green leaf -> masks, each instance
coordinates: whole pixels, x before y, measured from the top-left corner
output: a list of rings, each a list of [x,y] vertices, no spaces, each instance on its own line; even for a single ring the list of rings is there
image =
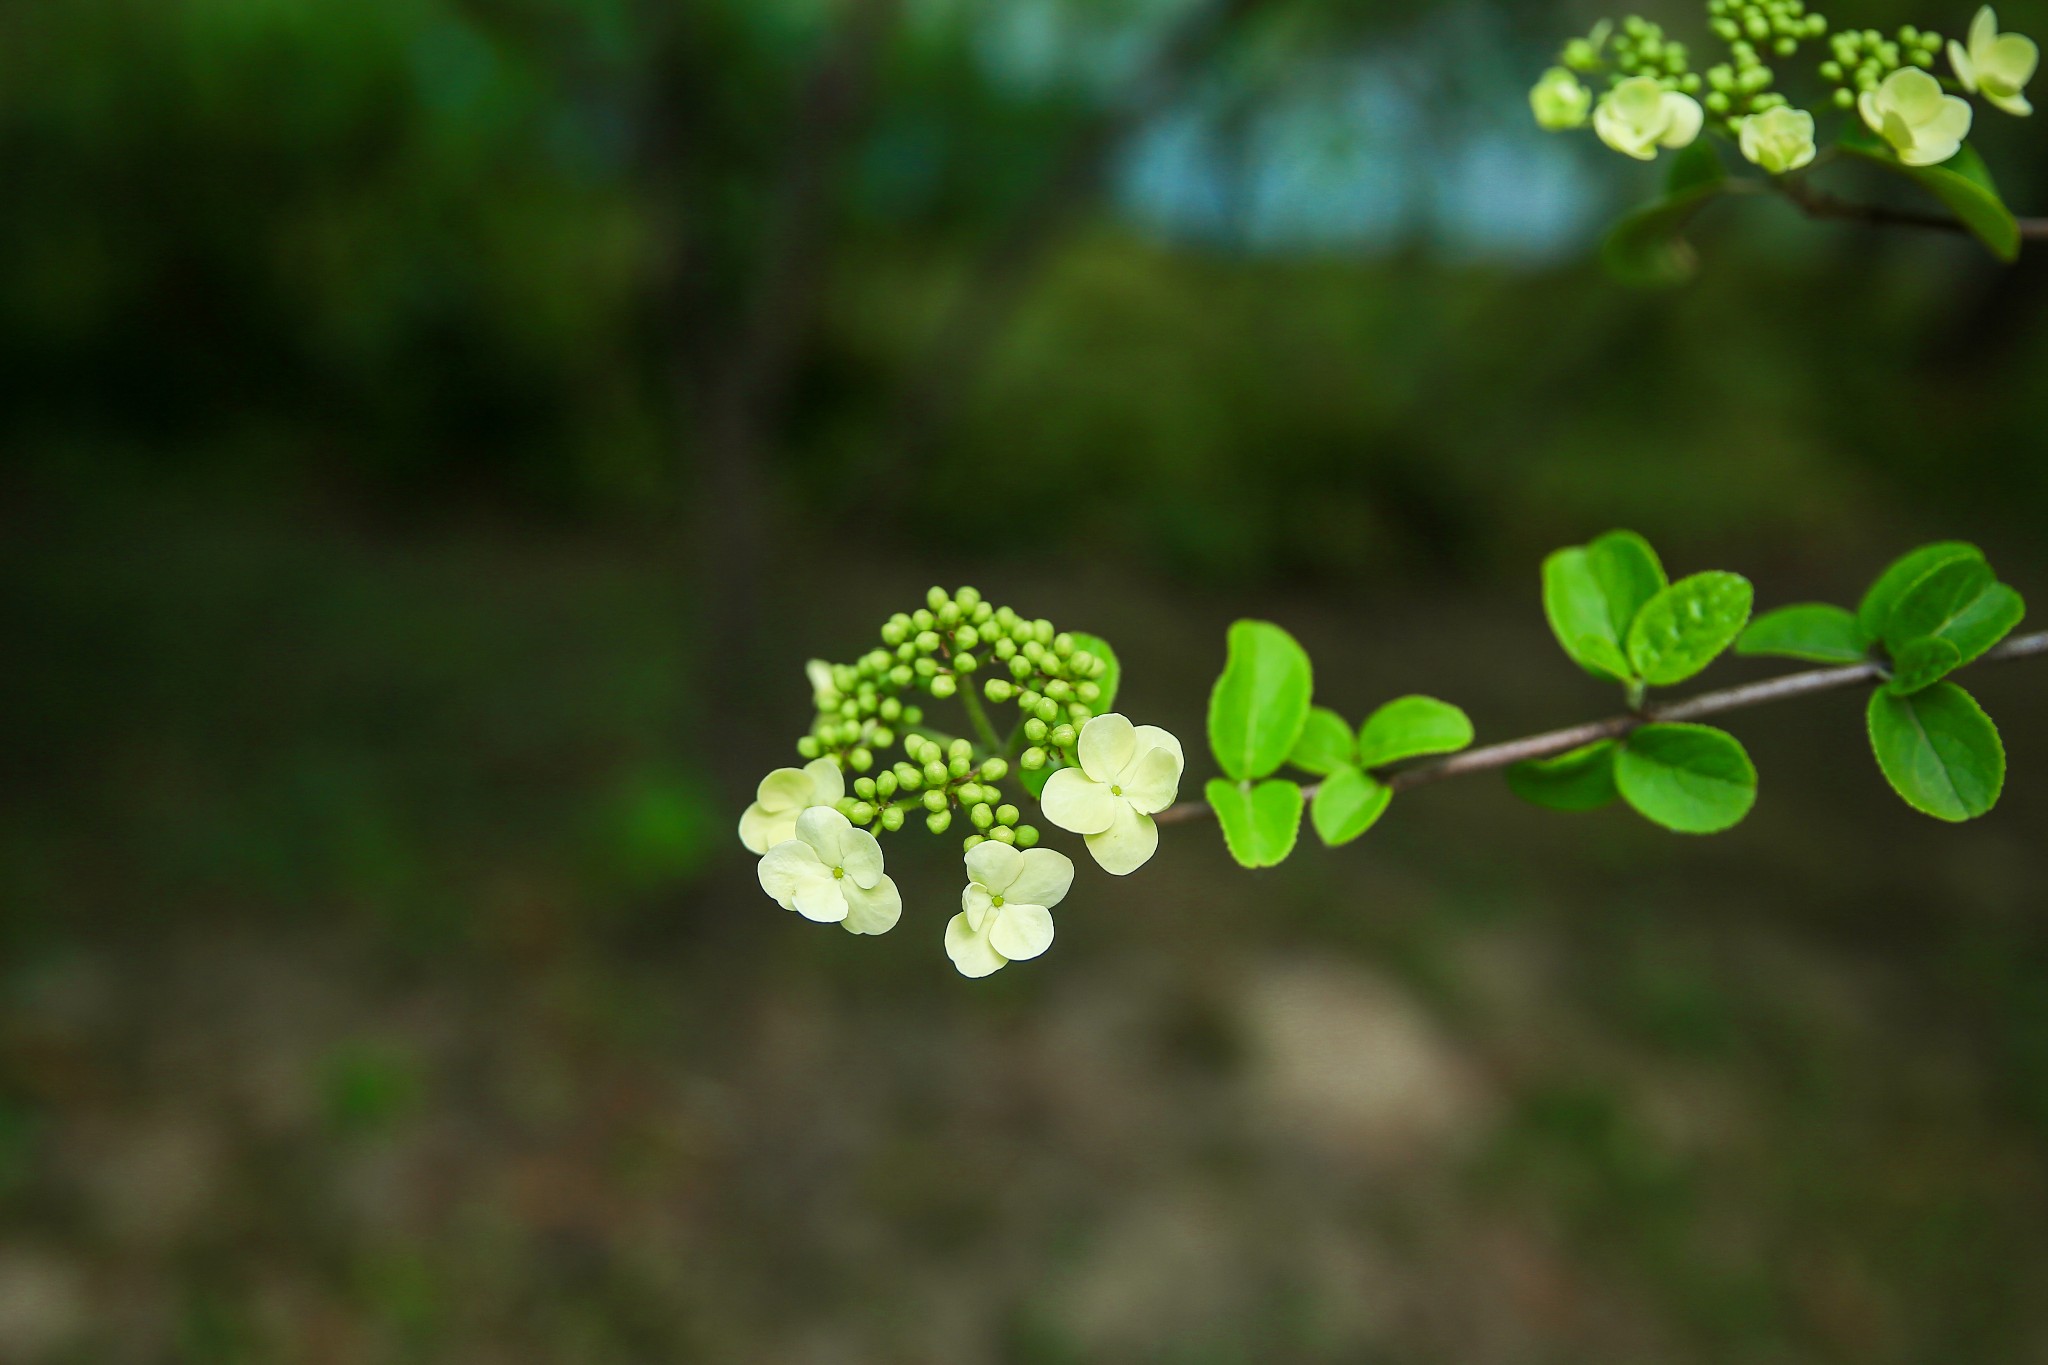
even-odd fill
[[[1869,641],[1856,614],[1829,604],[1801,604],[1775,610],[1755,619],[1736,642],[1735,651],[1738,655],[1784,657],[1824,663],[1858,663],[1867,659]]]
[[[1328,846],[1339,846],[1357,838],[1374,824],[1390,803],[1392,791],[1388,785],[1355,768],[1344,768],[1333,774],[1318,786],[1311,808],[1311,820],[1321,840]]]
[[[1222,778],[1209,780],[1204,793],[1217,815],[1230,853],[1243,866],[1255,868],[1277,865],[1289,855],[1297,840],[1304,802],[1301,786],[1289,780],[1271,779],[1248,788]]]
[[[1105,662],[1105,670],[1101,677],[1095,680],[1100,689],[1100,695],[1090,707],[1097,716],[1111,711],[1119,688],[1121,673],[1120,662],[1113,648],[1099,636],[1083,632],[1070,632],[1077,650],[1087,650]]]
[[[1854,120],[1841,138],[1844,149],[1915,182],[1939,201],[2000,260],[2009,264],[2018,257],[2021,239],[2018,223],[2000,196],[1980,155],[1968,143],[1951,159],[1936,166],[1914,167],[1903,164],[1885,141]]]
[[[1996,581],[1984,560],[1964,557],[1946,561],[1919,579],[1897,601],[1888,620],[1885,639],[1895,658],[1913,641],[1938,636],[1956,648],[1958,666],[1976,659],[2003,638],[2024,616],[2024,603],[2016,591]]]
[[[1554,634],[1569,657],[1590,673],[1624,683],[1634,677],[1620,643],[1627,622],[1617,626],[1606,590],[1594,570],[1587,548],[1571,546],[1548,555],[1542,565],[1544,611]]]
[[[1898,602],[1920,579],[1949,561],[1958,558],[1984,558],[1976,546],[1963,542],[1950,541],[1934,543],[1920,547],[1895,560],[1880,576],[1866,593],[1858,608],[1858,618],[1867,636],[1874,641],[1886,637],[1891,614]]]
[[[1468,746],[1474,738],[1474,729],[1467,715],[1459,707],[1428,696],[1412,695],[1395,699],[1374,710],[1361,727],[1358,744],[1358,766],[1371,769],[1411,757],[1455,752]]]
[[[1228,776],[1237,780],[1255,779],[1273,772],[1291,753],[1305,725],[1310,707],[1312,672],[1308,656],[1286,630],[1265,621],[1240,620],[1229,629],[1227,663],[1212,692],[1208,716],[1208,735],[1218,764]]]
[[[1288,760],[1294,766],[1318,775],[1328,775],[1355,764],[1354,738],[1348,723],[1336,713],[1325,708],[1311,707],[1307,720]]]
[[[1893,656],[1892,676],[1885,686],[1896,695],[1908,695],[1933,684],[1961,665],[1961,655],[1953,644],[1939,636],[1927,636],[1910,642]]]
[[[1626,737],[1615,760],[1615,785],[1624,799],[1637,811],[1655,823],[1682,833],[1713,833],[1732,827],[1744,818],[1756,800],[1757,774],[1742,745],[1731,735],[1713,727],[1694,724],[1655,723],[1638,727]]]
[[[1725,177],[1720,161],[1705,138],[1678,153],[1665,196],[1624,215],[1603,240],[1601,258],[1612,275],[1623,284],[1645,287],[1668,287],[1684,282],[1697,270],[1697,255],[1681,234],[1695,214],[1724,189]]]
[[[1638,675],[1651,684],[1667,685],[1688,679],[1704,669],[1737,638],[1749,618],[1754,592],[1748,580],[1733,573],[1711,571],[1687,576],[1658,594],[1637,615],[1627,635],[1628,657]]]
[[[1966,690],[1945,681],[1910,696],[1898,696],[1883,690],[1872,694],[1866,715],[1873,752],[1889,783],[1910,806],[1936,818],[1955,823],[1986,814],[1998,801],[2005,774],[2005,754],[1995,725]]]
[[[1524,762],[1508,767],[1504,776],[1515,794],[1534,804],[1556,810],[1574,812],[1593,810],[1610,803],[1618,797],[1614,774],[1617,742],[1605,740],[1549,758]]]

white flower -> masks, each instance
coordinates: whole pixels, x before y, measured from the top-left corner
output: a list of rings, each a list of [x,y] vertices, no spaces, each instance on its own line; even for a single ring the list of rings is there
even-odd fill
[[[1593,113],[1593,125],[1597,134],[1610,148],[1640,160],[1653,160],[1659,147],[1681,148],[1693,142],[1703,125],[1704,113],[1697,101],[1682,92],[1668,90],[1653,77],[1639,76],[1622,81],[1602,98]]]
[[[944,934],[947,954],[963,976],[986,977],[1012,961],[1039,956],[1051,945],[1055,930],[1049,908],[1061,901],[1071,886],[1075,867],[1065,855],[1043,847],[1020,851],[1009,845],[988,839],[967,852],[965,860],[969,881],[962,894],[962,911],[951,919]]]
[[[1781,175],[1804,166],[1813,161],[1817,153],[1813,117],[1809,112],[1784,106],[1778,106],[1740,120],[1738,138],[1743,157],[1773,175]]]
[[[1908,67],[1893,72],[1874,90],[1861,93],[1857,105],[1864,122],[1891,145],[1905,166],[1927,166],[1946,161],[1957,153],[1972,124],[1972,110],[1967,100],[1944,94],[1937,79],[1921,69]]]
[[[1546,71],[1529,93],[1531,108],[1538,125],[1547,131],[1562,131],[1576,128],[1584,124],[1592,99],[1591,91],[1584,86],[1571,71],[1563,67],[1553,67]]]
[[[1152,815],[1173,803],[1185,761],[1179,740],[1155,726],[1133,726],[1123,715],[1110,713],[1091,718],[1082,729],[1077,744],[1079,767],[1059,769],[1046,783],[1040,800],[1046,817],[1058,827],[1084,835],[1090,852],[1105,870],[1120,875],[1132,872],[1149,860],[1157,846],[1157,830]]]
[[[840,923],[849,933],[880,934],[894,927],[901,914],[901,899],[893,880],[884,875],[882,854],[875,838],[829,806],[819,806],[803,811],[795,821],[795,837],[770,847],[760,863],[757,874],[764,890],[781,905],[819,923]]]
[[[1990,103],[2010,114],[2024,117],[2033,111],[2022,90],[2036,70],[2039,54],[2035,41],[2016,33],[1999,33],[1994,10],[1988,4],[1979,10],[1970,28],[1968,48],[1951,38],[1949,45],[1950,61],[1964,90],[1982,94]]]
[[[844,776],[834,760],[820,757],[801,768],[781,768],[770,773],[757,788],[757,800],[744,812],[738,828],[742,843],[752,854],[765,854],[774,846],[795,837],[798,818],[804,810],[818,806],[831,806],[845,796]]]

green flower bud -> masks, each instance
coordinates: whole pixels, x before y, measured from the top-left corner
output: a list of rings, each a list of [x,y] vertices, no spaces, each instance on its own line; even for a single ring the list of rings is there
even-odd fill
[[[965,778],[973,771],[972,757],[960,756],[951,759],[948,764],[949,777],[954,780]]]
[[[919,633],[915,638],[915,644],[919,652],[925,654],[933,654],[939,649],[941,642],[939,635],[933,630],[926,630]]]
[[[910,764],[899,762],[892,769],[902,790],[909,792],[916,792],[923,784],[922,773]]]
[[[1058,702],[1065,703],[1074,699],[1073,687],[1064,680],[1054,679],[1047,684],[1044,690],[1046,696]]]
[[[815,737],[807,735],[799,739],[796,746],[799,756],[811,761],[821,756],[822,748],[818,741]]]
[[[968,620],[973,624],[980,627],[992,618],[992,610],[988,603],[980,602],[968,614]]]
[[[966,837],[963,843],[963,848],[967,851],[972,851],[973,848],[986,841],[985,837],[979,834],[973,834]]]
[[[1077,738],[1075,727],[1070,724],[1063,723],[1054,727],[1050,733],[1050,740],[1053,746],[1063,749],[1072,748]]]
[[[963,625],[953,633],[953,644],[956,649],[969,650],[976,648],[980,642],[979,633],[970,625]]]
[[[988,837],[998,842],[1009,844],[1015,844],[1016,834],[1014,830],[1006,826],[998,825],[989,831]]]
[[[866,772],[873,764],[873,754],[867,747],[855,747],[848,756],[848,762],[856,772]]]
[[[945,763],[938,759],[929,759],[923,764],[922,775],[927,783],[936,786],[943,785],[949,780],[950,774]]]
[[[875,794],[885,800],[894,796],[898,788],[898,780],[893,770],[884,770],[873,779]]]
[[[955,789],[955,797],[963,806],[967,806],[987,801],[992,803],[994,797],[979,784],[971,780],[960,783]]]
[[[1798,44],[1795,39],[1788,37],[1778,38],[1773,47],[1774,53],[1780,57],[1791,57],[1796,53]]]
[[[1053,625],[1048,619],[1038,618],[1032,624],[1032,635],[1042,645],[1050,645],[1055,637],[1055,630]]]
[[[928,815],[925,822],[929,831],[935,834],[944,834],[951,825],[951,811],[941,811]]]
[[[968,811],[970,822],[979,830],[987,830],[995,821],[994,812],[988,804],[975,804]]]
[[[1023,769],[1027,771],[1036,771],[1044,767],[1047,761],[1047,757],[1043,749],[1034,746],[1026,749],[1019,760]]]
[[[1017,650],[1016,642],[1005,635],[997,637],[991,649],[995,658],[1006,663],[1015,657]]]
[[[912,704],[904,706],[902,713],[903,724],[914,726],[922,723],[924,715],[920,706]]]
[[[1033,710],[1038,717],[1050,724],[1056,723],[1061,713],[1061,707],[1057,702],[1049,698],[1041,698]]]
[[[1035,846],[1039,841],[1040,835],[1036,827],[1029,825],[1019,825],[1014,828],[1015,846],[1020,848],[1027,849]]]
[[[972,586],[962,586],[954,593],[954,600],[964,611],[971,611],[981,604],[982,600],[980,592]]]
[[[1726,114],[1731,106],[1730,98],[1726,93],[1716,90],[1706,94],[1702,102],[1707,110],[1716,114]]]
[[[929,588],[926,597],[927,606],[934,612],[938,611],[951,600],[941,587],[934,586]]]
[[[994,814],[997,822],[1004,825],[1014,825],[1019,817],[1019,810],[1015,805],[1006,803],[998,807]]]
[[[927,656],[918,658],[912,666],[914,672],[918,677],[928,679],[937,675],[938,666],[935,660]]]
[[[1024,657],[1020,655],[1010,658],[1009,663],[1009,671],[1013,679],[1021,682],[1031,677],[1034,671],[1030,662]]]
[[[964,738],[955,738],[946,747],[945,754],[946,758],[961,758],[971,756],[972,752],[972,743]]]
[[[1093,716],[1093,712],[1087,704],[1078,701],[1067,704],[1067,714],[1076,726],[1084,725]]]
[[[876,807],[869,801],[858,801],[848,813],[848,817],[854,824],[864,826],[872,822],[876,815]]]
[[[952,662],[955,670],[962,674],[970,674],[976,671],[979,665],[976,656],[970,653],[955,654]]]
[[[895,737],[893,730],[885,726],[875,726],[870,735],[870,741],[873,746],[879,748],[889,747],[894,741]]]
[[[858,800],[851,796],[843,796],[833,803],[833,808],[838,810],[842,814],[851,818],[851,814]]]
[[[922,803],[926,810],[934,813],[945,811],[949,805],[949,799],[946,793],[940,790],[933,789],[923,792]]]
[[[1045,722],[1034,716],[1024,722],[1023,731],[1028,742],[1035,744],[1044,744],[1050,729]]]
[[[936,698],[942,700],[950,698],[955,694],[957,683],[952,675],[940,675],[933,678],[930,685],[931,694]]]
[[[861,777],[856,779],[852,785],[856,796],[863,799],[872,800],[877,794],[877,784],[875,780],[865,777]]]
[[[991,757],[983,762],[979,771],[980,777],[987,782],[999,782],[1008,774],[1008,764],[1002,757]]]
[[[881,810],[879,814],[880,823],[885,831],[894,832],[901,829],[904,822],[904,811],[899,807],[891,806]]]
[[[882,625],[880,635],[883,642],[893,648],[902,643],[905,637],[905,629],[893,620]]]
[[[1010,699],[1014,692],[1012,684],[1002,678],[990,678],[985,683],[983,688],[984,694],[990,702],[999,704]]]
[[[1839,83],[1843,77],[1843,68],[1839,62],[1830,60],[1824,62],[1819,66],[1818,71],[1822,78],[1832,83]]]
[[[1091,706],[1101,698],[1101,687],[1092,681],[1079,684],[1075,689],[1076,696],[1078,700]]]

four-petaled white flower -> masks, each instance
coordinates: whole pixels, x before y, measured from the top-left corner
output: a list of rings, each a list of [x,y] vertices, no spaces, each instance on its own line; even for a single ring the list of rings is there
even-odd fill
[[[782,906],[820,923],[837,923],[854,934],[881,934],[896,925],[901,913],[901,899],[893,880],[884,875],[882,855],[877,840],[830,806],[819,806],[803,811],[795,821],[795,837],[772,846],[761,860],[757,873],[763,889]]]
[[[1999,33],[1993,8],[1987,5],[1980,8],[1969,30],[1967,47],[1951,38],[1948,47],[1951,64],[1964,90],[1982,94],[1990,103],[2010,114],[2024,117],[2033,111],[2022,90],[2037,68],[2039,52],[2034,40],[2016,33]]]
[[[1771,175],[1781,175],[1804,166],[1813,161],[1817,153],[1812,113],[1787,106],[1777,106],[1740,120],[1738,134],[1740,150],[1745,158]]]
[[[1055,931],[1049,908],[1059,903],[1071,886],[1075,867],[1065,855],[1043,847],[1021,851],[1009,845],[988,839],[967,852],[965,860],[969,881],[962,894],[962,911],[948,923],[944,940],[948,956],[963,975],[975,978],[988,976],[1012,961],[1037,957],[1051,945]]]
[[[1927,166],[1944,162],[1956,154],[1971,127],[1973,112],[1967,100],[1945,94],[1936,78],[1925,71],[1910,67],[1894,71],[1873,91],[1864,91],[1858,98],[1858,108],[1864,122],[1890,144],[1904,165]]]
[[[834,760],[820,757],[800,768],[784,768],[773,771],[759,784],[756,801],[744,812],[739,825],[740,840],[749,851],[758,855],[767,853],[774,846],[795,837],[798,818],[808,808],[832,805],[845,796],[844,776]]]
[[[1607,146],[1639,160],[1653,160],[1659,147],[1683,148],[1697,137],[1704,120],[1704,110],[1690,95],[1668,89],[1652,77],[1640,76],[1621,81],[1601,99],[1593,114],[1594,131]]]
[[[1061,828],[1084,835],[1088,849],[1105,871],[1120,875],[1135,871],[1153,856],[1158,838],[1153,814],[1174,803],[1185,760],[1180,743],[1171,733],[1154,726],[1134,726],[1123,715],[1111,713],[1090,718],[1081,731],[1077,743],[1079,766],[1058,770],[1046,783],[1040,800],[1047,819]]]
[[[1530,91],[1529,98],[1533,114],[1539,126],[1548,131],[1562,131],[1576,128],[1585,123],[1592,100],[1592,92],[1579,81],[1571,70],[1558,66],[1548,69]]]

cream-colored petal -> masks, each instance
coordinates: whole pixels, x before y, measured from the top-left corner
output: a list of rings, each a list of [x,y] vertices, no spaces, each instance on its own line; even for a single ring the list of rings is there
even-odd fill
[[[810,805],[831,805],[845,796],[844,774],[832,758],[819,758],[806,764],[802,771],[810,777],[814,788],[804,804]]]
[[[1995,41],[1998,31],[1996,16],[1993,7],[1984,4],[1974,17],[1968,33],[1969,48],[1973,57],[1981,61],[1983,52]]]
[[[965,914],[955,916],[949,921],[944,937],[945,951],[962,975],[972,978],[985,977],[1007,965],[1007,960],[992,947],[987,934],[979,933],[969,926]]]
[[[965,865],[969,878],[992,894],[1006,893],[1023,867],[1024,855],[1014,847],[995,840],[986,840],[966,852]]]
[[[1041,797],[1041,806],[1046,818],[1060,828],[1085,835],[1099,833],[1110,828],[1116,817],[1116,811],[1125,804],[1110,794],[1108,786],[1092,779],[1078,769],[1066,768],[1054,773],[1045,785]]]
[[[861,889],[871,889],[884,879],[884,860],[878,841],[868,830],[852,827],[849,821],[849,829],[841,836],[842,858],[840,866],[844,868],[848,879]]]
[[[2007,90],[2016,91],[2030,80],[2037,69],[2039,56],[2038,47],[2032,39],[2016,33],[2001,34],[1992,45],[1987,59],[1981,64],[1987,76],[1995,78],[1996,83]]]
[[[1923,70],[1907,66],[1886,77],[1879,87],[1880,102],[1887,104],[1912,126],[1923,124],[1939,111],[1944,96],[1937,79]]]
[[[1051,945],[1054,935],[1053,918],[1045,907],[1033,904],[1007,904],[1001,909],[989,934],[990,945],[1001,955],[1011,960],[1026,960],[1040,955]]]
[[[894,881],[884,875],[873,887],[863,888],[853,884],[850,877],[840,884],[848,909],[841,927],[854,934],[877,935],[887,932],[898,923],[902,910],[900,895]]]
[[[828,867],[843,865],[846,839],[852,831],[851,822],[842,814],[830,806],[814,806],[799,814],[796,821],[796,837],[813,848]]]
[[[1693,142],[1703,126],[1704,112],[1699,103],[1690,96],[1681,92],[1667,91],[1664,96],[1664,111],[1666,125],[1657,142],[1665,148],[1682,148]]]
[[[1006,900],[1050,907],[1059,904],[1070,890],[1075,871],[1072,861],[1064,854],[1052,849],[1040,847],[1022,851],[1018,873],[1005,892]]]
[[[2030,103],[2023,94],[2001,95],[1993,95],[1988,90],[1984,92],[1986,100],[2007,114],[2018,117],[2028,117],[2033,111]]]
[[[773,771],[763,778],[757,789],[757,803],[769,812],[798,811],[811,803],[810,797],[814,787],[814,779],[805,769],[781,768]]]
[[[1139,725],[1134,730],[1140,758],[1146,750],[1157,748],[1167,749],[1173,754],[1177,765],[1177,771],[1184,770],[1185,762],[1183,747],[1180,740],[1170,732],[1161,727],[1150,725]]]
[[[739,836],[743,844],[749,851],[758,855],[764,854],[775,845],[795,837],[796,811],[770,811],[757,801],[743,813],[739,826]]]
[[[1863,91],[1857,97],[1857,108],[1860,116],[1870,130],[1882,134],[1884,130],[1884,112],[1879,105],[1874,91]]]
[[[963,889],[961,913],[966,916],[970,927],[978,933],[987,931],[987,921],[993,913],[993,899],[991,893],[983,886],[971,882]]]
[[[794,909],[796,892],[800,882],[827,870],[807,844],[794,839],[773,845],[763,856],[757,868],[757,876],[764,891],[786,909]]]
[[[1098,782],[1113,782],[1131,760],[1136,750],[1135,730],[1127,718],[1116,712],[1090,718],[1081,729],[1077,745],[1077,755],[1081,771]]]
[[[1150,749],[1128,770],[1120,784],[1122,797],[1141,813],[1151,814],[1172,805],[1177,795],[1180,766],[1178,756],[1162,748]]]
[[[1959,82],[1965,90],[1975,94],[1978,88],[1975,66],[1968,52],[1961,43],[1951,38],[1948,43],[1948,54],[1952,68]]]
[[[1156,824],[1150,816],[1136,812],[1126,802],[1116,801],[1116,819],[1106,831],[1086,836],[1087,847],[1100,866],[1112,874],[1125,875],[1135,871],[1152,857],[1158,842]]]

